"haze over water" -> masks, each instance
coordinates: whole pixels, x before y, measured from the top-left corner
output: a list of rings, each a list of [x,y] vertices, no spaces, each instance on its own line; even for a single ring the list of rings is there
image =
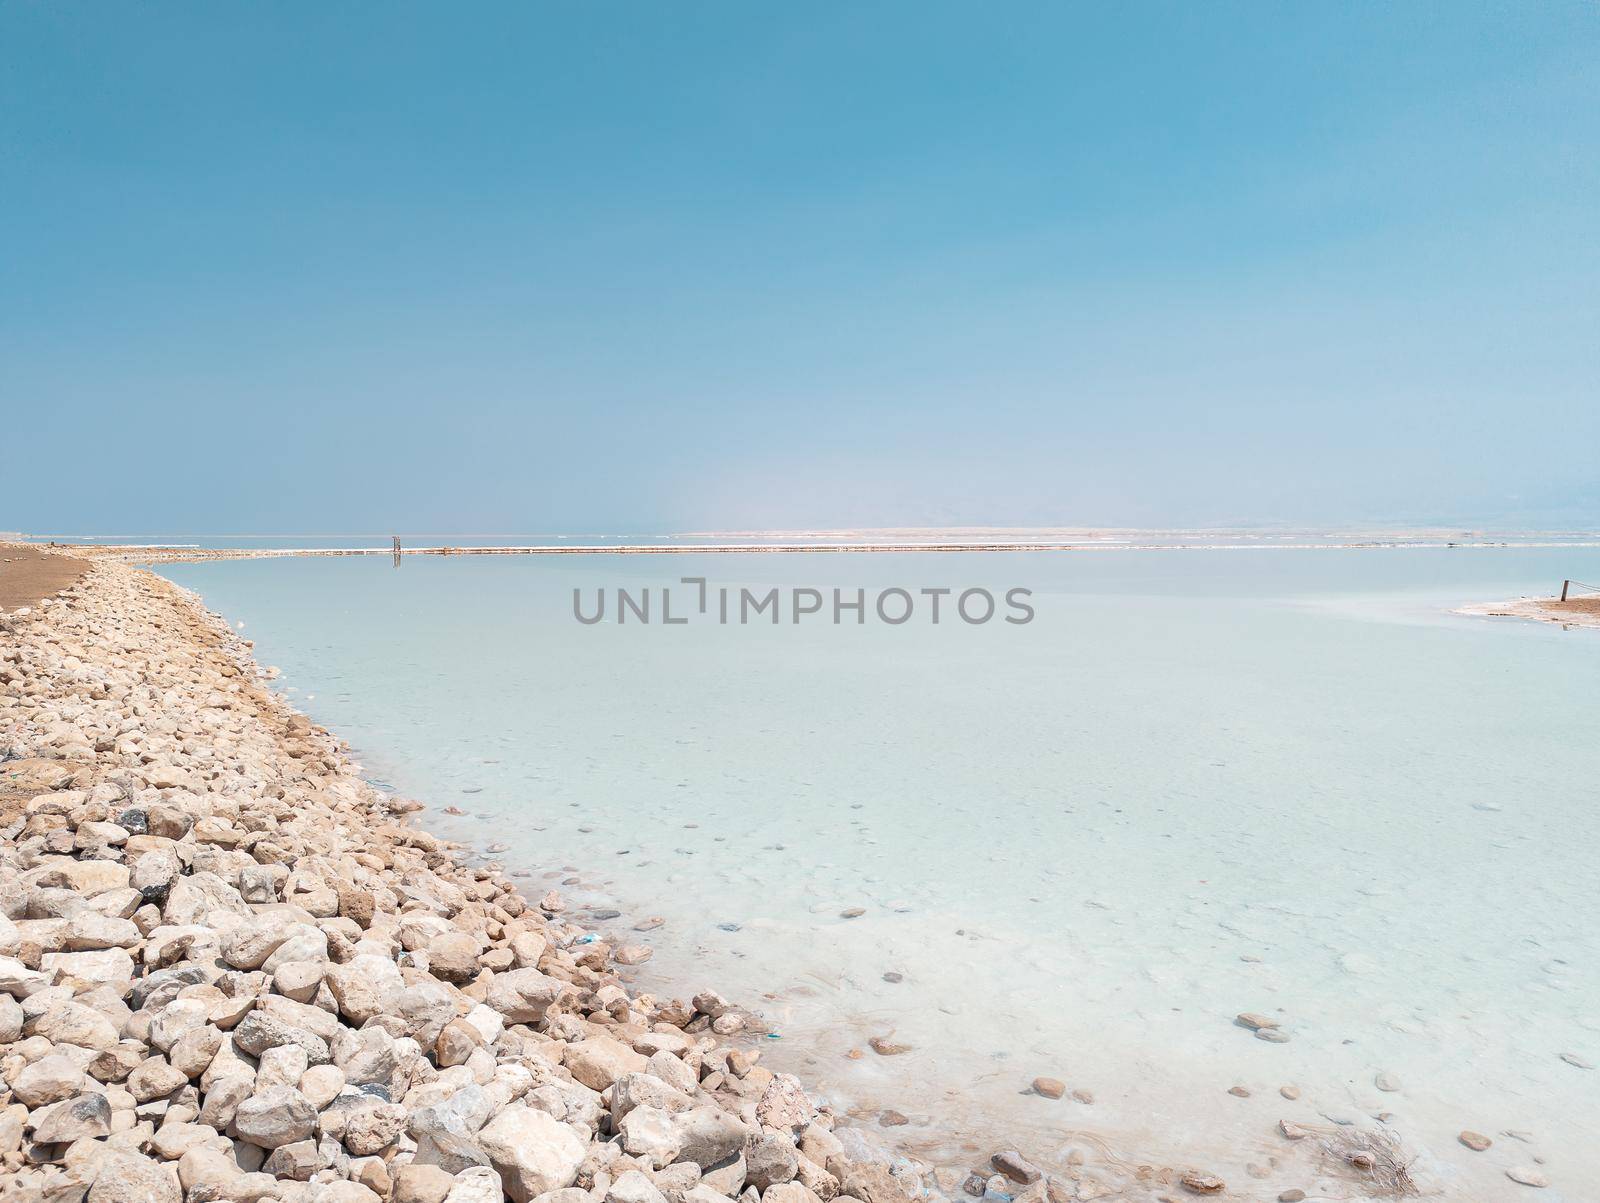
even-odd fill
[[[1600,1063],[1600,954],[1595,877],[1600,632],[1452,616],[1451,606],[1550,590],[1564,577],[1600,579],[1600,550],[1370,551],[828,556],[670,556],[247,561],[162,567],[245,631],[301,708],[352,742],[370,775],[429,803],[430,828],[477,845],[506,844],[497,859],[558,880],[576,903],[618,907],[624,918],[594,926],[656,946],[640,977],[679,995],[709,986],[759,1006],[781,1036],[766,1051],[868,1118],[891,1106],[912,1120],[881,1135],[919,1150],[973,1135],[982,1154],[1013,1143],[1063,1158],[1102,1143],[1137,1160],[1206,1166],[1253,1190],[1245,1163],[1266,1167],[1261,1197],[1310,1182],[1274,1129],[1278,1118],[1324,1124],[1389,1114],[1426,1173],[1457,1190],[1505,1191],[1505,1167],[1543,1157],[1555,1198],[1582,1199],[1600,1169],[1589,1130],[1600,1101]],[[572,618],[572,590],[675,586],[686,576],[754,588],[1029,587],[1033,623],[790,624],[582,625]],[[1052,1102],[1024,1093],[1036,1074],[1057,1077],[1094,1100]],[[1232,1022],[1244,1010],[1272,1015],[1291,1039],[1270,1045]],[[902,1057],[846,1057],[875,1035],[912,1046]],[[1455,1142],[1464,1127],[1496,1138],[1480,1155]],[[651,913],[667,923],[644,937],[627,929]]]

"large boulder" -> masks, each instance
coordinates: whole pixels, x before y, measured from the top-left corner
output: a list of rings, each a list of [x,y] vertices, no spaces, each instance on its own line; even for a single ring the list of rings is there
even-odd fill
[[[791,1140],[781,1134],[767,1132],[751,1141],[745,1151],[747,1183],[764,1192],[769,1186],[792,1181],[798,1172],[798,1155]]]
[[[501,1180],[494,1170],[484,1167],[474,1167],[463,1172],[450,1181],[448,1191],[442,1203],[503,1203],[503,1192]]]
[[[869,1162],[857,1162],[847,1167],[841,1177],[840,1187],[842,1192],[868,1203],[908,1203],[910,1196],[904,1185],[895,1177],[887,1166]]]
[[[187,1075],[160,1057],[151,1057],[144,1061],[130,1073],[124,1085],[138,1103],[146,1103],[170,1094],[187,1083]]]
[[[637,1170],[629,1170],[618,1177],[605,1195],[604,1203],[667,1203],[666,1197],[644,1174]]]
[[[100,1162],[99,1171],[87,1196],[87,1203],[181,1203],[182,1193],[178,1175],[174,1168],[133,1152],[109,1151]]]
[[[30,1118],[34,1141],[38,1144],[70,1143],[85,1137],[106,1137],[111,1131],[111,1108],[105,1095],[95,1093],[83,1095],[56,1103],[34,1112]]]
[[[109,1019],[98,1011],[81,1003],[69,1001],[50,1008],[36,1020],[25,1026],[26,1034],[43,1037],[56,1045],[69,1044],[97,1051],[105,1051],[115,1046],[119,1039],[117,1029]]]
[[[433,1045],[445,1024],[455,1017],[457,992],[449,984],[430,978],[425,981],[410,981],[402,990],[387,1013],[398,1019],[407,1033],[425,1047]]]
[[[123,994],[131,983],[134,973],[133,957],[121,947],[94,951],[45,953],[41,959],[41,970],[48,974],[60,973],[65,976],[116,987]]]
[[[359,1030],[341,1029],[333,1044],[332,1061],[344,1072],[347,1082],[353,1085],[375,1084],[386,1087],[391,1083],[398,1064],[398,1054],[394,1037],[383,1027],[373,1026]]]
[[[391,959],[363,953],[342,964],[328,964],[326,971],[326,981],[341,1014],[353,1024],[359,1026],[375,1016],[391,1012],[405,986],[398,967]]]
[[[235,969],[250,970],[261,968],[273,954],[297,932],[298,924],[284,914],[268,914],[234,928],[223,944],[223,959]]]
[[[63,950],[70,952],[79,952],[118,948],[131,948],[143,940],[143,934],[135,924],[129,920],[91,912],[84,912],[73,916],[68,922],[63,938]]]
[[[441,1102],[413,1110],[407,1120],[407,1130],[417,1145],[415,1160],[418,1164],[435,1166],[450,1174],[458,1174],[470,1168],[489,1165],[488,1157],[474,1139],[494,1110],[495,1102],[482,1087],[471,1084]]]
[[[323,1064],[329,1062],[331,1055],[327,1042],[315,1033],[271,1016],[261,1010],[251,1010],[233,1030],[233,1041],[240,1050],[250,1055],[259,1057],[269,1049],[280,1045],[293,1044],[304,1050],[310,1064]]]
[[[617,1128],[625,1153],[647,1164],[650,1169],[659,1170],[672,1163],[677,1157],[680,1150],[680,1138],[667,1111],[651,1106],[634,1106]]]
[[[292,1087],[269,1087],[239,1103],[233,1119],[233,1132],[242,1141],[269,1150],[311,1137],[316,1130],[317,1113],[305,1096]]]
[[[635,1107],[646,1106],[669,1112],[686,1111],[694,1105],[691,1097],[650,1073],[627,1073],[618,1078],[612,1086],[610,1110],[613,1128],[617,1128]]]
[[[13,956],[0,955],[0,992],[18,999],[25,999],[32,994],[49,986],[52,980],[50,976],[28,968],[22,961]]]
[[[443,1203],[451,1191],[457,1178],[437,1165],[412,1162],[400,1166],[392,1175],[391,1203]],[[495,1198],[493,1203],[500,1203],[498,1176],[494,1174]],[[485,1169],[486,1173],[493,1175],[493,1171]]]
[[[39,1108],[71,1098],[83,1092],[87,1086],[85,1075],[79,1061],[62,1053],[51,1053],[26,1066],[17,1073],[11,1084],[11,1090],[16,1100],[31,1108]]]
[[[569,988],[568,983],[546,975],[533,968],[524,968],[497,974],[489,983],[485,1000],[488,1006],[499,1012],[511,1023],[532,1023],[542,1019],[547,1008],[561,997]]]
[[[606,1090],[625,1074],[644,1072],[648,1060],[624,1043],[610,1037],[600,1036],[572,1043],[566,1050],[565,1064],[577,1081],[596,1091]]]
[[[516,1203],[527,1203],[538,1195],[569,1186],[574,1182],[586,1155],[586,1147],[570,1127],[543,1112],[520,1105],[513,1105],[503,1110],[478,1132],[477,1141],[500,1176],[505,1193]]]
[[[736,1117],[716,1106],[702,1106],[674,1115],[671,1121],[679,1139],[680,1150],[676,1160],[693,1162],[704,1170],[722,1164],[740,1153],[750,1132]]]
[[[757,1120],[764,1127],[797,1134],[804,1130],[816,1116],[816,1111],[805,1094],[800,1082],[792,1075],[779,1073],[769,1082],[756,1105]]]
[[[451,929],[434,936],[426,946],[427,966],[434,976],[455,983],[464,983],[471,980],[478,971],[479,942],[475,936],[465,930]]]
[[[181,1186],[187,1191],[209,1191],[212,1198],[232,1198],[236,1196],[228,1189],[241,1178],[243,1172],[230,1152],[202,1145],[190,1149],[182,1154],[176,1166]]]

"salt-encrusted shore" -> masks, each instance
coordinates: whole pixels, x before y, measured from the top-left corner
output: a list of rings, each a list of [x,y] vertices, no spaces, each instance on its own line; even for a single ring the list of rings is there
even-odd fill
[[[1493,603],[1476,603],[1458,608],[1455,613],[1477,617],[1513,618],[1560,624],[1565,627],[1583,627],[1600,629],[1600,598],[1586,596],[1563,601],[1558,598],[1524,597],[1517,600]]]
[[[338,742],[268,689],[248,646],[187,592],[146,571],[102,562],[58,596],[0,617],[0,1166],[6,1200],[166,1203],[265,1199],[414,1203],[725,1203],[899,1203],[928,1189],[924,1166],[876,1160],[790,1077],[763,1068],[741,1008],[707,991],[687,1003],[628,992],[613,969],[644,952],[612,947],[564,921],[558,894],[528,903],[505,877],[405,821],[418,805],[385,796],[364,782]],[[1072,1197],[1017,1158],[1013,1190]]]

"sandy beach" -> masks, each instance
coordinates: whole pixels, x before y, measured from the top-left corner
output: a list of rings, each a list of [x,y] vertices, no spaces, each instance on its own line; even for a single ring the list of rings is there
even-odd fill
[[[63,590],[78,580],[88,566],[84,560],[21,544],[0,544],[0,611],[12,611],[33,605],[43,598]]]
[[[1509,601],[1490,603],[1476,603],[1458,608],[1455,613],[1478,617],[1512,618],[1556,624],[1569,628],[1600,629],[1600,596],[1576,596],[1564,601],[1557,597],[1525,597]]]

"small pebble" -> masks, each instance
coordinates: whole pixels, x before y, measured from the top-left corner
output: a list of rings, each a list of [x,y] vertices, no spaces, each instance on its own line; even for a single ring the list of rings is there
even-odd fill
[[[882,976],[882,980],[888,983],[895,984],[904,981],[903,974],[895,971],[887,971]]]
[[[1302,1203],[1306,1198],[1306,1194],[1304,1190],[1297,1188],[1293,1188],[1282,1192],[1277,1196],[1279,1203]]]
[[[897,1111],[890,1109],[879,1113],[879,1125],[886,1127],[904,1126],[909,1123],[908,1117]]]
[[[896,1043],[885,1037],[874,1037],[869,1040],[869,1045],[873,1051],[881,1056],[891,1056],[900,1055],[910,1051],[911,1045]]]
[[[1274,1029],[1279,1026],[1278,1022],[1267,1016],[1257,1013],[1245,1012],[1237,1015],[1235,1022],[1240,1026],[1253,1030]]]
[[[848,908],[840,912],[840,918],[849,919],[859,917],[865,914],[865,908],[857,906]]]
[[[1059,1099],[1064,1096],[1066,1088],[1064,1083],[1054,1078],[1041,1076],[1034,1079],[1031,1085],[1034,1093],[1048,1099]]]
[[[1464,1130],[1458,1134],[1459,1143],[1474,1151],[1480,1152],[1489,1148],[1493,1142],[1488,1136],[1471,1130]]]
[[[1243,1098],[1250,1098],[1250,1092],[1247,1088],[1237,1085],[1228,1089],[1228,1093],[1236,1097]]]
[[[1199,1195],[1213,1195],[1221,1193],[1226,1187],[1226,1183],[1214,1175],[1196,1172],[1190,1172],[1183,1175],[1180,1180],[1181,1185],[1190,1192]]]
[[[1286,1085],[1279,1088],[1279,1092],[1282,1097],[1289,1100],[1298,1100],[1301,1096],[1301,1091],[1299,1087],[1292,1085]]]
[[[1392,1074],[1385,1072],[1380,1072],[1375,1076],[1374,1085],[1378,1090],[1386,1092],[1398,1092],[1401,1088],[1399,1080]]]
[[[993,1155],[991,1161],[992,1167],[1012,1181],[1025,1186],[1038,1182],[1042,1176],[1042,1172],[1015,1150],[1006,1150]]]
[[[1261,1040],[1274,1043],[1287,1043],[1290,1039],[1288,1034],[1274,1028],[1265,1028],[1254,1031],[1255,1037]]]
[[[1506,1170],[1506,1176],[1513,1181],[1526,1186],[1537,1188],[1543,1188],[1548,1186],[1548,1180],[1544,1174],[1533,1166],[1515,1166]]]

